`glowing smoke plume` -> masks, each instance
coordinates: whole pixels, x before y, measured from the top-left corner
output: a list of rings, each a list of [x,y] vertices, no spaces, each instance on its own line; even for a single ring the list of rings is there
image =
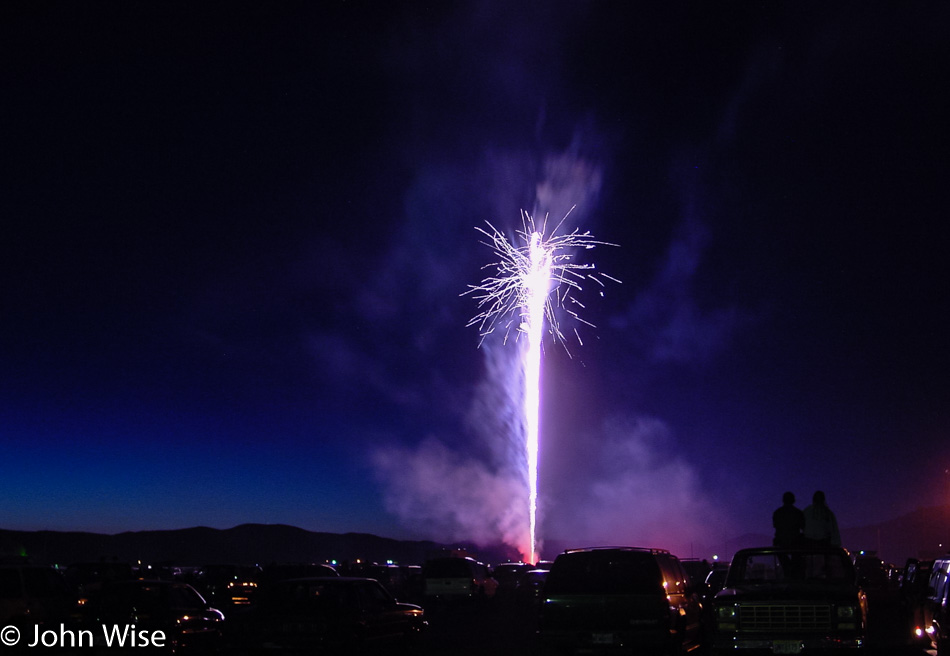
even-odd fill
[[[538,560],[537,537],[537,493],[540,422],[540,373],[542,341],[545,318],[553,338],[566,346],[555,310],[561,307],[576,319],[588,325],[577,313],[583,306],[573,294],[582,290],[582,283],[589,280],[603,287],[605,280],[619,281],[595,270],[594,264],[574,262],[574,250],[591,249],[598,245],[614,245],[594,239],[589,232],[582,233],[576,229],[566,234],[556,234],[566,217],[546,236],[546,221],[539,228],[531,216],[522,211],[523,229],[516,234],[523,246],[516,246],[488,222],[489,230],[475,228],[491,240],[485,244],[494,250],[499,260],[485,268],[494,268],[495,273],[467,291],[478,299],[481,310],[467,325],[478,325],[483,338],[502,327],[506,343],[514,326],[516,336],[523,332],[528,342],[522,352],[522,364],[524,375],[523,405],[528,488],[528,557],[533,562]],[[575,328],[574,332],[580,344],[580,337]]]

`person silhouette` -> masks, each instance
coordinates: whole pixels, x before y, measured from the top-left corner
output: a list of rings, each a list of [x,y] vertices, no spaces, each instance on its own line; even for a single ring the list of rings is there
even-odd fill
[[[836,517],[827,504],[824,492],[819,490],[814,493],[811,505],[807,506],[804,510],[805,521],[804,534],[805,539],[814,544],[827,545],[841,547],[841,539]]]
[[[803,511],[795,506],[795,495],[790,491],[783,494],[783,505],[773,512],[772,521],[775,532],[773,545],[783,547],[796,546],[802,543],[802,537],[805,526],[805,517]]]

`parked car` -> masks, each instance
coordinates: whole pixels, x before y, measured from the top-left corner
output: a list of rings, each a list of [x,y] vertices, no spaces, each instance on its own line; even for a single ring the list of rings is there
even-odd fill
[[[524,605],[531,605],[538,604],[541,599],[545,582],[550,570],[544,569],[531,569],[523,575],[519,581],[518,586],[515,592],[515,596],[518,603]]]
[[[690,579],[691,584],[695,586],[700,586],[704,584],[707,577],[712,568],[712,564],[708,561],[704,559],[690,558],[683,558],[679,560]]]
[[[493,597],[499,584],[490,576],[486,565],[469,557],[442,557],[426,561],[422,568],[424,598],[432,600],[453,601],[475,599],[483,599]]]
[[[856,572],[849,553],[841,548],[819,546],[795,548],[768,547],[739,550],[732,560],[723,589],[713,599],[713,613],[715,620],[712,641],[714,654],[761,652],[780,654],[798,654],[814,650],[861,649],[866,643],[867,597],[858,584]]]
[[[271,583],[283,580],[301,578],[326,577],[340,576],[338,572],[331,565],[316,563],[274,563],[263,567],[259,579],[262,584]]]
[[[711,602],[712,598],[724,587],[729,565],[729,562],[719,562],[717,561],[707,575],[701,591],[701,596],[704,603]]]
[[[14,625],[23,628],[29,625],[31,632],[33,626],[56,626],[78,619],[78,598],[61,572],[51,567],[24,563],[0,565],[0,626]]]
[[[716,560],[702,583],[695,587],[699,595],[702,608],[703,642],[706,647],[711,644],[711,637],[715,621],[712,601],[715,596],[724,586],[729,563]]]
[[[188,583],[156,579],[107,582],[90,596],[86,604],[87,624],[99,627],[104,625],[120,632],[110,634],[117,644],[123,628],[130,627],[136,633],[145,632],[150,637],[161,631],[163,646],[173,653],[209,654],[221,648],[223,639],[224,615],[213,607]],[[108,647],[103,632],[98,629],[92,632],[97,641],[95,645]]]
[[[373,562],[371,563],[350,564],[342,575],[360,578],[369,578],[377,580],[392,596],[401,601],[410,601],[417,591],[412,589],[412,584],[409,579],[412,574],[412,569],[393,564],[381,564]]]
[[[916,558],[911,558],[906,561],[901,580],[899,591],[902,605],[908,624],[907,633],[907,640],[910,645],[922,648],[929,648],[931,644],[932,625],[930,611],[927,606],[928,588],[934,560],[920,560]]]
[[[523,576],[529,571],[533,569],[533,566],[523,563],[503,563],[492,568],[491,576],[498,582],[496,593],[499,597],[512,598],[516,591]]]
[[[927,605],[931,621],[931,637],[938,656],[950,656],[950,616],[948,616],[948,595],[950,595],[950,559],[938,559],[934,561],[927,593]]]
[[[314,650],[346,654],[357,653],[378,647],[411,645],[420,639],[428,625],[424,610],[419,606],[397,602],[378,581],[373,579],[335,576],[284,580],[262,587],[255,606],[245,617],[239,634],[235,636],[245,649],[262,650]]]
[[[872,599],[890,596],[893,590],[889,580],[887,567],[882,559],[872,552],[859,552],[853,556],[858,581],[865,593]]]
[[[107,582],[119,580],[129,580],[135,577],[132,567],[129,563],[103,561],[105,562],[87,562],[73,563],[67,567],[64,574],[68,583],[78,594],[88,594],[97,589]]]
[[[250,605],[259,585],[263,572],[259,566],[229,564],[204,565],[197,573],[196,586],[207,599],[214,605],[227,611]]]
[[[399,567],[402,572],[403,581],[402,588],[396,596],[398,600],[414,603],[422,603],[424,596],[424,582],[421,565],[403,565]]]
[[[539,636],[544,647],[558,651],[645,651],[678,654],[699,648],[702,641],[701,606],[698,594],[688,585],[688,576],[677,558],[666,550],[642,548],[622,547],[618,548],[594,548],[567,550],[555,559],[544,585],[538,622]]]

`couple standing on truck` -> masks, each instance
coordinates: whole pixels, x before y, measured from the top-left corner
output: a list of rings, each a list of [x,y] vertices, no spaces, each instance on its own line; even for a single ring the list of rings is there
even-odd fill
[[[841,539],[835,515],[827,505],[824,492],[816,491],[813,496],[812,504],[801,510],[795,506],[795,495],[791,492],[786,492],[783,496],[783,505],[773,512],[773,525],[775,529],[774,546],[796,546],[805,544],[820,545],[841,546]]]

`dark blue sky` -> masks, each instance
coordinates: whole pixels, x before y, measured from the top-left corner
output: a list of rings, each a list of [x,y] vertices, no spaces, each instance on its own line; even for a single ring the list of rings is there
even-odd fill
[[[318,3],[12,2],[0,7],[3,183],[0,198],[0,528],[108,531],[270,522],[329,532],[360,531],[401,538],[509,540],[524,526],[511,370],[515,347],[480,338],[466,323],[478,311],[466,285],[479,283],[492,256],[474,228],[488,221],[508,233],[520,226],[520,209],[558,219],[576,205],[567,223],[621,247],[594,249],[588,258],[623,283],[586,297],[581,345],[545,345],[541,485],[542,538],[585,544],[624,543],[704,551],[745,532],[770,532],[770,514],[788,488],[803,505],[822,488],[844,527],[865,525],[948,500],[948,386],[946,197],[950,61],[947,5],[922,2],[891,9],[863,4],[539,2],[377,3],[350,1]]]

